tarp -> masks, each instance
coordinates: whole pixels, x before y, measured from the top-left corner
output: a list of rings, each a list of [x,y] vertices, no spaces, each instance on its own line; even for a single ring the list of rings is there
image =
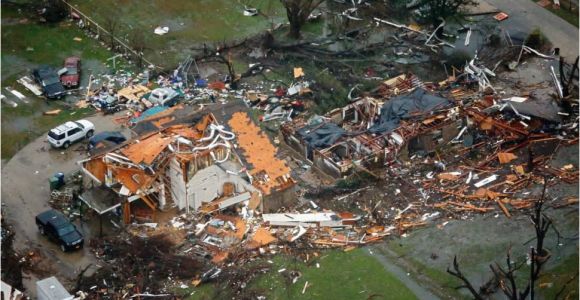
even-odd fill
[[[415,114],[427,113],[434,110],[444,108],[451,104],[450,100],[427,93],[424,89],[418,88],[413,91],[413,92],[393,98],[385,102],[382,108],[379,121],[372,126],[368,131],[372,133],[382,133],[389,132],[398,127],[401,119],[408,118]]]
[[[162,106],[154,106],[144,111],[140,116],[136,118],[133,118],[129,121],[132,123],[137,123],[149,117],[168,109],[168,107]]]
[[[318,125],[308,125],[296,131],[301,136],[304,141],[308,143],[310,147],[317,148],[326,148],[332,145],[347,133],[344,129],[333,123],[326,123]]]

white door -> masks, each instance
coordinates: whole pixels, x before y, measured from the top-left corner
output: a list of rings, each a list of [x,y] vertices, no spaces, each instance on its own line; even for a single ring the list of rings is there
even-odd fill
[[[81,128],[76,128],[69,130],[67,133],[68,140],[72,142],[82,139],[84,136],[83,132]]]

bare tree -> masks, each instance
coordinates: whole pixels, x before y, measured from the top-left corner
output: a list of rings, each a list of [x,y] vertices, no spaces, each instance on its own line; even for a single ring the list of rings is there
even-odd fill
[[[143,67],[143,52],[146,48],[146,42],[145,37],[142,30],[135,29],[130,32],[128,40],[129,47],[135,51],[137,53],[133,53],[134,58],[136,62],[136,64],[139,68]]]
[[[213,61],[225,64],[228,70],[228,74],[230,78],[230,87],[233,89],[237,89],[237,85],[239,81],[240,78],[237,77],[235,71],[233,62],[229,53],[228,52],[227,57],[222,54],[222,52],[216,52],[218,53],[214,56],[210,56],[204,61]]]
[[[115,14],[106,14],[103,21],[102,25],[105,30],[109,32],[109,45],[114,52],[115,42],[115,38],[117,34],[120,23],[119,22],[119,17]]]
[[[290,24],[289,37],[296,39],[300,38],[301,27],[305,24],[308,18],[312,11],[318,7],[324,0],[281,0],[282,3],[286,10],[288,20]]]
[[[508,249],[506,257],[506,269],[502,268],[497,262],[495,266],[491,265],[489,266],[498,282],[500,288],[508,298],[508,299],[515,300],[521,299],[522,300],[526,298],[530,291],[530,286],[529,282],[524,291],[519,291],[515,280],[516,272],[523,266],[525,262],[521,262],[520,264],[514,264],[511,259],[511,249]]]
[[[543,205],[545,200],[548,178],[545,176],[543,189],[541,197],[535,203],[533,212],[530,215],[530,220],[534,226],[535,232],[536,246],[531,248],[530,254],[531,268],[528,283],[523,289],[519,289],[516,283],[516,272],[523,266],[525,262],[518,264],[513,263],[511,259],[511,249],[508,249],[506,257],[506,266],[505,268],[497,264],[489,266],[499,287],[509,300],[524,300],[529,296],[534,300],[534,289],[535,283],[539,278],[543,265],[547,262],[550,257],[550,252],[544,248],[544,242],[546,235],[552,224],[550,218],[543,213]],[[456,256],[453,262],[453,270],[447,269],[448,273],[460,279],[464,284],[458,288],[467,288],[475,299],[483,299],[482,294],[483,286],[477,291],[466,277],[461,273]]]
[[[459,288],[467,288],[475,299],[478,300],[483,300],[483,298],[480,294],[473,286],[469,280],[465,277],[461,271],[457,262],[457,256],[455,256],[453,262],[453,270],[452,270],[448,268],[447,271],[450,274],[460,279],[463,283],[463,285],[458,287]]]

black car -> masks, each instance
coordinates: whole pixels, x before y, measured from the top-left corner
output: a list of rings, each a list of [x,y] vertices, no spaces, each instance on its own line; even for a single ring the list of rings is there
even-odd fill
[[[48,210],[36,216],[36,223],[40,233],[47,236],[52,240],[58,243],[62,251],[65,252],[71,250],[79,249],[83,247],[84,241],[83,235],[77,230],[76,226],[69,221],[61,212],[54,210]]]
[[[90,138],[88,145],[88,150],[90,151],[105,148],[123,143],[127,140],[125,136],[119,131],[106,131],[97,134]]]
[[[37,83],[39,83],[44,91],[44,95],[48,98],[54,99],[55,98],[61,98],[65,95],[65,90],[56,71],[52,68],[47,66],[43,66],[33,71],[33,75]]]

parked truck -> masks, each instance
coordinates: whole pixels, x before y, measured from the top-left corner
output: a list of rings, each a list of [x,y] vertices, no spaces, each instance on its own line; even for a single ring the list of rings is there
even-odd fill
[[[36,216],[36,224],[41,234],[46,236],[51,240],[59,244],[61,249],[64,252],[79,249],[83,247],[84,241],[83,235],[79,232],[75,225],[70,222],[61,212],[52,209],[44,212]]]

